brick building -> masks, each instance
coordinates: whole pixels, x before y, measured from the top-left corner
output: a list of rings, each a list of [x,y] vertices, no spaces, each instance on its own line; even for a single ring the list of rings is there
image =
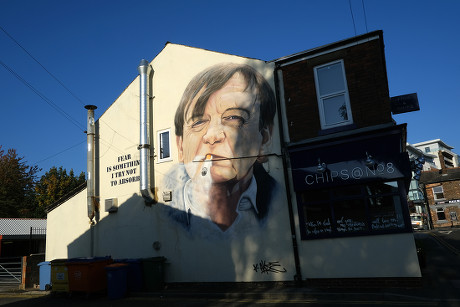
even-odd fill
[[[392,118],[385,62],[382,31],[377,31],[281,59],[277,62],[279,82],[284,93],[287,129],[285,144],[289,153],[293,183],[301,225],[301,239],[306,240],[316,240],[339,237],[372,236],[393,233],[411,233],[406,195],[411,176],[408,156],[405,151],[406,141],[406,125],[396,125]]]
[[[292,56],[283,58],[277,62],[283,73],[284,92],[286,99],[286,114],[288,121],[289,141],[294,142],[351,130],[382,125],[394,125],[391,115],[391,109],[386,70],[382,32],[377,31],[366,35],[359,36],[349,40],[335,43]],[[316,89],[317,76],[321,69],[328,70],[341,69],[344,76],[344,85],[343,90],[346,108],[346,115],[347,119],[339,122],[328,122],[327,115],[319,106],[317,98],[318,93]]]
[[[435,228],[456,226],[460,225],[460,168],[456,167],[457,168],[444,168],[440,170],[434,170],[423,172],[420,179],[420,182],[424,188],[428,205],[430,209],[432,226]]]

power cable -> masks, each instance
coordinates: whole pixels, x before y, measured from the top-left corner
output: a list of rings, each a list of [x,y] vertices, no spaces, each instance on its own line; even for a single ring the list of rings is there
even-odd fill
[[[356,29],[355,22],[352,9],[351,0],[349,0],[349,3],[350,11],[353,23],[354,31],[356,37],[357,34]]]
[[[2,27],[0,25],[0,30],[1,30],[15,43],[28,55],[39,65],[56,81],[69,93],[84,106],[86,105],[82,100],[67,87],[66,88],[65,84],[61,81],[53,74],[43,65],[28,51],[11,35]],[[111,127],[106,123],[105,123],[107,126],[117,133],[118,133],[116,130]]]
[[[70,147],[61,151],[46,158],[40,160],[34,163],[35,164],[37,164],[50,159],[65,152],[78,146],[86,142],[87,141],[83,141]]]
[[[85,130],[81,128],[80,123],[74,119],[68,114],[44,95],[36,89],[16,72],[0,60],[0,64],[18,79],[22,82],[41,98],[70,121],[81,130],[85,133]],[[2,27],[0,25],[0,29],[18,46],[41,67],[71,95],[84,106],[86,104],[75,94],[61,81],[53,74],[42,64],[28,51],[11,35]],[[56,156],[72,148],[81,144],[82,142],[80,143],[44,159],[43,159],[35,163],[44,161]],[[107,123],[101,120],[101,122],[108,126],[115,133],[121,136],[127,140],[132,141],[121,134]],[[108,149],[115,149],[118,153],[122,152],[111,144]],[[104,142],[104,140],[99,137],[100,140]],[[105,142],[109,145],[111,143]]]
[[[53,74],[43,65],[28,51],[11,35],[2,27],[0,25],[0,30],[1,30],[15,43],[28,55],[38,64],[56,81],[69,93],[84,106],[85,105],[87,105],[75,94],[61,81]],[[108,124],[104,122],[104,124],[105,124],[116,133],[124,137],[124,136],[119,133]],[[128,141],[129,139],[125,137]]]
[[[15,39],[2,27],[0,25],[0,29],[14,42],[26,53],[38,64],[54,79],[68,92],[83,105],[85,105],[81,99],[79,98],[71,91],[55,76],[40,63],[34,56],[30,53]]]
[[[366,29],[366,33],[368,33],[367,19],[366,14],[364,3],[364,0],[362,0],[363,13],[364,15]]]
[[[43,94],[35,88],[17,73],[11,68],[2,61],[0,59],[0,65],[1,65],[19,80],[36,94],[57,111],[83,132],[85,132],[85,130],[78,121],[74,119],[67,113],[58,106]],[[122,151],[109,143],[110,142],[105,142],[109,145],[109,149],[115,149],[119,155]],[[120,134],[114,129],[107,124],[108,123],[102,122],[105,124],[117,134],[123,137],[128,140],[129,139]],[[60,154],[66,151],[64,150],[50,157],[50,158]],[[49,159],[47,158],[39,161],[39,162]],[[100,141],[104,141],[103,139],[99,137]]]
[[[30,89],[43,100],[49,105],[57,111],[68,120],[77,127],[84,132],[85,129],[83,128],[82,127],[78,121],[74,119],[57,105],[39,91],[35,88],[17,73],[11,68],[4,63],[4,62],[0,60],[0,65],[1,65],[20,81]]]
[[[133,140],[121,134],[116,130],[110,126],[107,122],[104,121],[99,118],[99,121],[104,124],[109,128],[116,134],[123,138],[132,144],[138,144],[135,142],[133,142]]]

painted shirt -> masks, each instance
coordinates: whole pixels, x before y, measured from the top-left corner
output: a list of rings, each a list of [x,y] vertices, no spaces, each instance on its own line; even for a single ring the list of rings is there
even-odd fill
[[[264,171],[262,166],[257,166],[248,188],[244,191],[240,197],[237,208],[238,217],[231,226],[226,231],[222,231],[217,225],[212,222],[199,204],[191,202],[187,186],[190,185],[190,178],[187,174],[183,164],[177,164],[170,169],[164,177],[162,190],[167,191],[172,191],[173,195],[172,200],[165,203],[165,212],[172,220],[192,237],[198,237],[206,239],[225,239],[243,236],[260,231],[264,231],[270,204],[275,193],[278,189],[275,181]]]
[[[187,181],[184,187],[184,194],[183,192],[185,208],[187,214],[187,219],[189,224],[193,227],[193,220],[199,219],[206,220],[210,223],[202,222],[199,224],[210,224],[210,230],[229,234],[229,235],[235,232],[236,225],[240,223],[249,225],[250,226],[257,226],[259,223],[257,217],[258,211],[256,203],[257,185],[255,178],[252,177],[249,187],[244,191],[240,197],[236,211],[238,215],[236,219],[230,227],[224,231],[219,228],[216,224],[211,221],[211,219],[200,204],[195,203],[192,198],[190,189],[191,179]]]

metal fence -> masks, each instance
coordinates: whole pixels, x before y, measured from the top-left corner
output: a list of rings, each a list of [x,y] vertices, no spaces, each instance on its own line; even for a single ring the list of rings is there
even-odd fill
[[[45,241],[40,241],[42,240],[46,240],[46,228],[30,227],[29,244],[29,254],[38,253],[44,253],[45,251]]]
[[[22,257],[15,257],[13,258],[0,258],[0,285],[17,285],[21,284],[22,280]]]

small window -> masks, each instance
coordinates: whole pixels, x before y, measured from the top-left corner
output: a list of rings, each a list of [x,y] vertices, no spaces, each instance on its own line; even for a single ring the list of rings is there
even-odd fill
[[[430,151],[430,147],[425,147],[425,153],[430,153],[431,149]]]
[[[159,131],[158,134],[158,141],[159,147],[158,145],[159,150],[158,155],[158,162],[162,162],[164,161],[171,160],[170,147],[170,131],[169,129],[167,130]]]
[[[314,67],[316,89],[317,95],[322,129],[334,128],[335,127],[353,123],[345,72],[343,60],[340,60],[320,66]]]
[[[444,198],[443,187],[441,186],[437,186],[432,188],[433,192],[434,198],[436,200],[443,200]]]
[[[440,220],[446,220],[446,216],[443,208],[437,208],[436,211],[437,215],[437,219]]]

